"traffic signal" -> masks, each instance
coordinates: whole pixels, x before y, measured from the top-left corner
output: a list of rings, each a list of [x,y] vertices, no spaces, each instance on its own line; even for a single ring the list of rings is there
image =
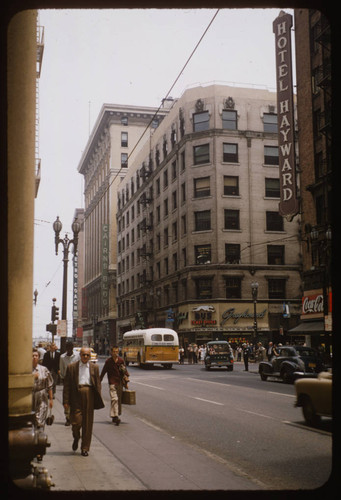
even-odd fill
[[[52,322],[53,322],[59,319],[59,308],[55,306],[52,306],[51,311],[51,318]]]
[[[56,335],[57,327],[57,325],[54,325],[50,323],[46,325],[46,331],[48,331],[52,333],[54,335]]]

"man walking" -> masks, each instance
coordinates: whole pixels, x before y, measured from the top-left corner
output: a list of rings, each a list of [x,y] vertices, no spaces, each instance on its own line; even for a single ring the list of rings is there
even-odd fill
[[[63,404],[66,411],[70,407],[70,419],[72,426],[73,441],[72,450],[77,451],[79,439],[81,438],[81,452],[82,456],[87,456],[90,448],[92,433],[94,413],[94,409],[99,409],[105,406],[101,396],[101,384],[98,366],[90,362],[91,354],[90,348],[83,347],[80,351],[80,361],[68,365],[64,381],[63,398]],[[79,433],[82,429],[82,434]]]
[[[64,386],[64,381],[66,374],[67,367],[68,365],[77,361],[81,358],[78,353],[73,353],[73,341],[67,341],[65,346],[66,352],[60,356],[59,365],[59,370],[61,381]],[[65,426],[70,426],[70,407],[67,409],[64,408],[65,419],[66,418]]]
[[[249,358],[251,350],[249,344],[245,344],[244,347],[243,353],[244,367],[244,371],[248,371],[248,366]]]
[[[119,415],[121,414],[121,400],[123,387],[128,388],[129,374],[124,363],[124,360],[118,355],[119,351],[118,347],[114,346],[111,349],[111,357],[107,359],[102,369],[100,377],[101,382],[106,372],[108,379],[110,396],[111,400],[111,407],[110,414],[113,423],[118,426],[120,423]]]
[[[55,396],[54,397],[56,390],[57,379],[58,381],[59,368],[60,352],[57,351],[57,346],[54,342],[50,346],[50,350],[45,353],[43,358],[42,365],[46,367],[50,372],[52,376],[54,382],[53,387],[53,399]]]

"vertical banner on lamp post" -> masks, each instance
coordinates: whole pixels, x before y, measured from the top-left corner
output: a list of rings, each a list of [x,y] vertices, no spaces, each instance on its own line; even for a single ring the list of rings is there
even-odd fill
[[[291,40],[291,28],[293,23],[291,15],[281,11],[279,15],[273,23],[273,31],[275,35],[276,55],[278,125],[279,163],[280,191],[280,195],[279,212],[282,217],[286,217],[290,222],[299,211],[299,202],[297,196],[295,155],[294,126],[294,116],[293,93]]]
[[[109,272],[108,274],[109,264],[109,224],[103,224],[102,227],[102,283],[101,288],[102,306],[105,311],[109,306],[109,285],[108,278]]]
[[[78,319],[78,251],[77,251],[73,259],[73,319],[76,320]]]

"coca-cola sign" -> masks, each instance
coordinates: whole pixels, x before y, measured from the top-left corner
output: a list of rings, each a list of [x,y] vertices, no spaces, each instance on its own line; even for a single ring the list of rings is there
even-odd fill
[[[318,294],[316,295],[303,297],[302,300],[302,314],[313,314],[320,313],[322,314],[324,310],[324,305],[323,296],[322,294]]]

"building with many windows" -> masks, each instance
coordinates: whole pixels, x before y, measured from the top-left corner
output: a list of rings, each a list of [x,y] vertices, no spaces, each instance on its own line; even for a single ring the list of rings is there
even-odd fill
[[[166,105],[160,109],[149,107],[112,104],[104,104],[95,124],[79,163],[78,170],[84,177],[85,208],[84,213],[84,250],[80,249],[84,257],[84,266],[83,287],[81,292],[82,342],[93,346],[100,353],[107,351],[109,344],[116,342],[116,321],[117,317],[116,298],[116,273],[117,251],[116,212],[117,191],[136,156],[145,142],[149,142],[149,137],[168,112]],[[81,335],[78,329],[78,337]]]
[[[331,353],[332,325],[332,287],[331,264],[331,241],[332,233],[331,220],[332,164],[331,145],[332,139],[331,116],[332,109],[331,60],[331,29],[329,20],[322,12],[312,9],[296,9],[295,16],[296,60],[299,162],[301,183],[301,200],[303,284],[301,322],[291,333],[302,338],[310,345],[316,347],[320,344],[324,345],[327,353]]]
[[[226,338],[238,342],[251,338],[255,331],[255,313],[258,339],[282,339],[281,334],[297,324],[301,294],[300,275],[299,217],[289,223],[278,214],[279,185],[276,94],[266,90],[233,87],[222,85],[209,85],[189,89],[174,103],[168,114],[138,154],[118,190],[117,225],[117,290],[118,312],[117,329],[120,340],[125,331],[144,326],[170,326],[177,330],[183,345],[193,342],[203,343],[213,338]],[[258,282],[257,301],[253,300],[251,285]]]

